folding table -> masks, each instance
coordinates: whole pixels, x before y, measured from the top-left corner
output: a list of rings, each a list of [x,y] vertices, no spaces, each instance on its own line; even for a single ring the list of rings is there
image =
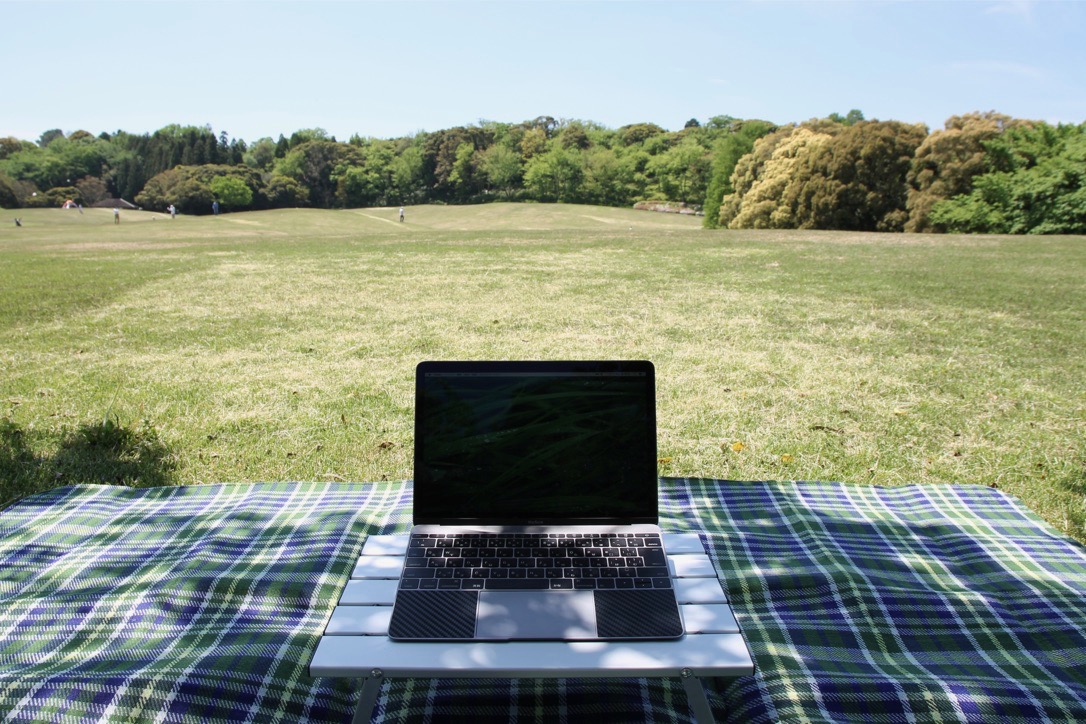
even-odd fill
[[[369,722],[384,678],[481,678],[680,677],[695,717],[700,723],[714,720],[702,683],[705,678],[729,678],[753,675],[754,667],[751,655],[708,556],[697,534],[665,534],[665,548],[686,631],[685,637],[672,641],[611,642],[546,642],[424,643],[391,641],[386,634],[407,544],[407,535],[373,535],[367,540],[352,575],[318,645],[309,669],[312,676],[362,678],[364,682],[353,722]]]

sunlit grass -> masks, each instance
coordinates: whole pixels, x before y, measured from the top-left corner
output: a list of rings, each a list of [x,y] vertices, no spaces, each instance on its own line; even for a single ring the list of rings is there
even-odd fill
[[[88,213],[82,220],[55,210],[26,212],[23,228],[0,228],[0,501],[75,480],[68,440],[109,412],[145,445],[162,445],[162,475],[121,482],[190,484],[222,481],[399,479],[411,477],[413,365],[434,358],[636,357],[654,360],[658,369],[660,474],[748,479],[819,479],[890,485],[952,483],[991,484],[1018,496],[1059,529],[1086,540],[1086,362],[1086,239],[706,231],[692,218],[589,206],[503,205],[410,208],[404,225],[392,209],[269,212],[196,218],[125,214],[121,226]]]

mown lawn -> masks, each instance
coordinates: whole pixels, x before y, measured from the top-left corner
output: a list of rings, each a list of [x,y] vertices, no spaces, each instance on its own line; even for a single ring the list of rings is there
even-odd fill
[[[2,212],[0,231],[0,505],[35,491],[77,482],[187,484],[223,481],[404,479],[411,476],[413,367],[427,358],[637,357],[654,360],[658,373],[660,474],[745,479],[843,480],[863,484],[975,484],[995,486],[1020,498],[1057,528],[1086,542],[1086,237],[990,237],[701,230],[698,218],[595,207],[497,204],[485,206],[409,208],[403,225],[393,209],[264,212],[195,218],[126,212],[116,227],[110,210]]]

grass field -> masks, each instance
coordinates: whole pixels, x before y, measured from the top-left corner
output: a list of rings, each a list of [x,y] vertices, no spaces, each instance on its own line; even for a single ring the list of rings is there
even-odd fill
[[[995,486],[1019,497],[1057,528],[1086,542],[1086,238],[928,236],[798,232],[705,231],[696,218],[597,207],[494,204],[485,207],[411,207],[401,225],[394,209],[273,211],[194,218],[125,211],[115,227],[111,210],[2,212],[0,231],[0,505],[35,491],[77,482],[118,482],[141,485],[278,480],[379,480],[411,477],[413,367],[424,358],[648,358],[657,364],[660,474],[750,479],[844,480],[860,484],[975,484]]]

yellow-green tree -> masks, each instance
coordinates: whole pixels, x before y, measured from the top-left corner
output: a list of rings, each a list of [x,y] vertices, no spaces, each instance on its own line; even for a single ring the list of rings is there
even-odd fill
[[[795,228],[793,209],[783,203],[784,197],[794,197],[797,192],[789,186],[796,185],[797,171],[804,159],[833,138],[830,133],[817,131],[807,126],[782,128],[756,141],[752,151],[739,161],[731,180],[734,192],[725,197],[720,210],[720,223],[723,228],[760,228],[764,229]]]
[[[868,231],[902,231],[906,218],[906,177],[917,148],[927,136],[927,127],[898,122],[859,121],[842,129],[828,141],[804,156],[794,169],[794,175],[783,195],[782,206],[789,209],[792,223],[798,228]]]

